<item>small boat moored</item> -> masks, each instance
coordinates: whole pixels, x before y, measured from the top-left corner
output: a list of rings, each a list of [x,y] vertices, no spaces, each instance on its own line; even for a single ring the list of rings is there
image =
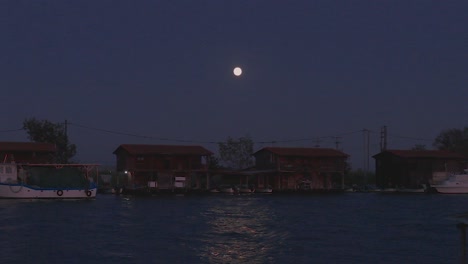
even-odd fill
[[[426,184],[422,184],[417,187],[411,188],[413,187],[400,187],[396,189],[396,192],[401,193],[428,193],[430,192],[430,188],[428,188]]]
[[[254,191],[257,193],[261,193],[270,194],[273,192],[273,188],[272,190],[271,186],[267,186],[262,188],[258,188]]]
[[[235,187],[235,191],[240,194],[242,193],[243,194],[253,193],[255,190],[254,188],[247,185],[240,185]]]
[[[221,193],[234,194],[235,192],[234,188],[232,186],[228,185],[222,185],[220,186],[219,187],[219,192]]]

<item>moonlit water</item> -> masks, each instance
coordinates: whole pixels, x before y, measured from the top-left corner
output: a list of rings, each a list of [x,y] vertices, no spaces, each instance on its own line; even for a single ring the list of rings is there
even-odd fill
[[[328,195],[228,195],[131,197],[108,195],[99,195],[95,201],[21,200],[0,200],[0,250],[0,263],[231,263],[459,263],[460,251],[460,235],[455,225],[460,221],[459,216],[468,212],[468,195],[398,195],[367,193],[348,193]]]

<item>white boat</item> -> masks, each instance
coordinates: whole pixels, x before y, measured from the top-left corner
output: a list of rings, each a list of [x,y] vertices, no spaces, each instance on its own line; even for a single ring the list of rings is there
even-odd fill
[[[220,190],[217,188],[213,188],[208,191],[211,193],[220,193]]]
[[[374,192],[381,193],[395,193],[397,192],[397,188],[393,188],[389,187],[389,188],[378,189],[374,190]]]
[[[418,188],[409,188],[401,187],[397,188],[396,192],[401,193],[423,193],[430,192],[425,184],[421,184]]]
[[[262,188],[258,188],[254,191],[257,193],[266,193],[268,194],[273,192],[273,189],[269,186]]]
[[[444,181],[439,184],[432,185],[430,186],[436,189],[438,193],[451,194],[467,194],[468,192],[468,173],[466,169],[464,174],[455,174],[451,175]]]
[[[240,185],[236,187],[237,194],[238,193],[253,193],[254,191],[255,190],[247,185]]]
[[[425,188],[399,188],[395,190],[397,191],[395,192],[400,193],[425,193],[427,192]]]
[[[230,186],[223,185],[219,187],[219,191],[222,193],[234,194],[233,193],[235,192],[233,188]]]
[[[97,169],[99,165],[93,164],[28,164],[0,163],[0,198],[23,199],[91,199],[96,197],[97,187],[90,176],[94,168],[97,176]]]

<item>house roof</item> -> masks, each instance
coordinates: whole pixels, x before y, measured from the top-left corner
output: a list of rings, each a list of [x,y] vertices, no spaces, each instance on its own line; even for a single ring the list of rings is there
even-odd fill
[[[191,145],[193,146],[179,145],[156,145],[134,144],[121,144],[113,153],[115,154],[122,149],[126,151],[132,155],[195,155],[197,156],[212,155],[213,153],[201,146]]]
[[[391,154],[399,157],[406,158],[425,158],[446,159],[467,159],[468,157],[464,155],[454,152],[442,150],[385,150],[373,156],[375,158],[388,154]]]
[[[286,156],[307,157],[347,157],[350,156],[338,150],[329,148],[300,148],[278,147],[266,147],[261,149],[253,154],[254,155],[262,151],[267,151],[271,152],[280,156]]]
[[[55,144],[49,143],[26,142],[0,142],[0,151],[5,152],[3,151],[24,152],[56,152],[56,148]]]

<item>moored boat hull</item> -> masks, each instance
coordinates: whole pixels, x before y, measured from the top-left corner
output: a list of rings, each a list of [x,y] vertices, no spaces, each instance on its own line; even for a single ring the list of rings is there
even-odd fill
[[[461,174],[454,174],[450,175],[447,179],[439,184],[431,185],[431,187],[435,188],[438,193],[449,194],[468,194],[468,170],[465,170],[465,173]]]
[[[234,189],[232,188],[221,188],[219,189],[220,193],[234,194],[232,193],[234,193]]]
[[[97,169],[99,165],[95,164],[27,164],[5,163],[0,163],[0,198],[21,199],[91,199],[96,197],[97,187],[91,175],[92,170],[95,170],[97,177],[98,173]]]
[[[256,189],[255,192],[257,193],[261,193],[270,194],[274,191],[270,188],[264,188],[260,189]]]
[[[426,189],[421,188],[417,189],[405,188],[401,189],[397,189],[397,191],[395,192],[402,193],[425,193],[427,192]]]
[[[439,186],[435,185],[431,187],[434,187],[438,193],[447,194],[468,194],[468,186],[459,187],[447,186]]]
[[[234,192],[234,190],[232,189],[221,189],[220,192],[221,193],[233,194]]]
[[[18,184],[6,184],[0,183],[0,198],[23,199],[91,199],[96,198],[97,188],[82,189],[55,189],[46,188],[48,189],[36,188],[30,186]]]

